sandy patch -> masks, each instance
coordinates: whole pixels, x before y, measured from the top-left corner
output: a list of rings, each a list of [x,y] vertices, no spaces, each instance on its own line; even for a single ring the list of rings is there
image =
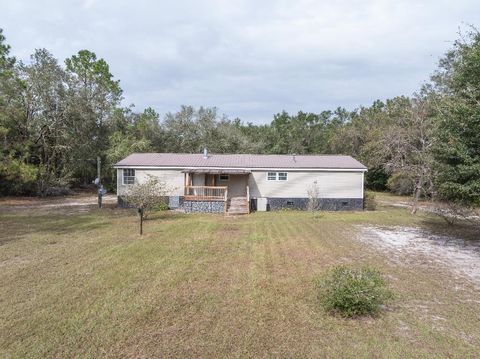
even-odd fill
[[[81,196],[42,198],[22,198],[15,201],[10,200],[0,201],[0,212],[7,211],[36,210],[37,209],[47,211],[62,211],[75,213],[88,211],[89,208],[98,206],[98,197],[94,194],[87,196],[85,195]],[[117,199],[115,195],[110,194],[103,197],[102,203],[105,205],[112,205],[116,203]]]
[[[414,257],[421,257],[418,262],[427,265],[441,266],[447,268],[458,276],[469,279],[475,286],[480,287],[480,241],[469,241],[459,238],[432,234],[418,228],[408,227],[362,227],[360,239],[365,242],[376,247],[389,254],[389,259],[397,263],[412,264],[412,260],[405,260]]]

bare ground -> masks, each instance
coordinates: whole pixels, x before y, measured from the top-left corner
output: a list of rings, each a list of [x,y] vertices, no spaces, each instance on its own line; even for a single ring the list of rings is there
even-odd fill
[[[50,197],[45,198],[33,197],[5,197],[0,199],[0,213],[5,212],[32,210],[41,210],[47,212],[56,212],[66,214],[82,213],[87,211],[92,208],[98,206],[98,198],[96,193],[84,192],[72,196]],[[103,195],[102,204],[106,206],[111,206],[116,204],[117,198],[115,194],[108,194],[104,196]]]
[[[388,258],[398,264],[410,265],[415,262],[425,266],[440,267],[451,271],[463,279],[467,279],[480,288],[480,241],[473,241],[451,236],[433,234],[421,229],[412,227],[368,227],[361,227],[361,234],[359,237],[365,242],[378,248],[387,254]]]

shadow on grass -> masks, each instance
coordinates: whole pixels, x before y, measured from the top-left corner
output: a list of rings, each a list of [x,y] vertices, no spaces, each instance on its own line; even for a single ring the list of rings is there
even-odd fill
[[[145,220],[147,221],[162,220],[172,220],[177,219],[184,218],[188,216],[188,214],[179,211],[169,210],[163,210],[161,211],[156,211],[150,212]],[[130,210],[130,214],[136,214],[136,210]]]
[[[434,235],[452,237],[452,239],[456,238],[464,240],[469,242],[475,245],[480,245],[480,226],[478,223],[474,223],[467,221],[459,221],[454,224],[449,224],[443,220],[439,218],[426,218],[421,223],[423,228],[428,231]]]

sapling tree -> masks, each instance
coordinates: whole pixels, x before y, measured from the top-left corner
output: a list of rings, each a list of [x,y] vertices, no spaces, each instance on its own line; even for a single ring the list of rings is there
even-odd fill
[[[169,186],[164,182],[160,181],[157,177],[149,175],[147,180],[139,183],[134,184],[128,188],[124,196],[124,198],[127,204],[137,209],[140,220],[140,234],[143,234],[143,221],[153,209],[167,209],[166,197],[175,189]]]
[[[320,190],[318,186],[317,181],[314,181],[312,185],[307,189],[308,200],[307,209],[309,211],[315,211],[319,209],[319,204]]]

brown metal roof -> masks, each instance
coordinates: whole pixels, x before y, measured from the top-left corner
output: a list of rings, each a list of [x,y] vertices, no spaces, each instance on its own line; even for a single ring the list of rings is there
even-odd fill
[[[336,155],[271,155],[249,154],[211,154],[205,159],[202,154],[160,153],[135,153],[116,163],[116,167],[130,166],[137,167],[170,167],[186,169],[187,168],[239,168],[246,169],[265,168],[320,169],[351,169],[366,170],[365,166],[350,156]]]

